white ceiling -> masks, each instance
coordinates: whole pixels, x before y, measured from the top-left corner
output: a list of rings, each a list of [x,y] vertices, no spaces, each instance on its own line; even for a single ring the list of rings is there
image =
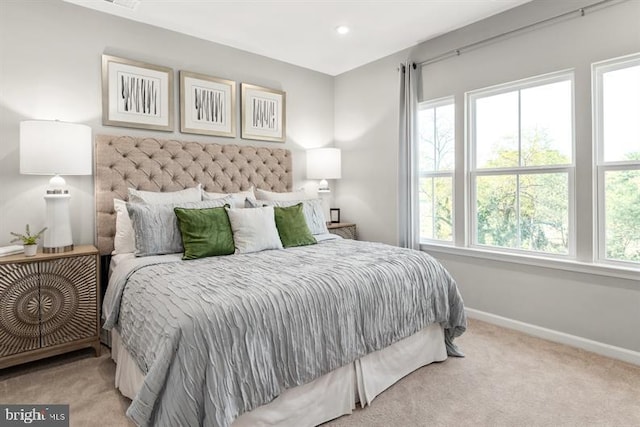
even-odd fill
[[[332,75],[337,75],[421,42],[530,1],[526,0],[281,0],[141,0],[134,10],[102,0],[64,0],[89,8],[201,38]],[[347,25],[351,31],[345,35],[339,35],[334,29],[340,25]]]

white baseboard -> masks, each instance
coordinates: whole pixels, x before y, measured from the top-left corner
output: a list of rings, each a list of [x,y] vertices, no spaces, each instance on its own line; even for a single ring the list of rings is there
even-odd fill
[[[545,328],[470,308],[465,308],[468,317],[507,328],[519,331],[527,334],[555,342],[586,350],[598,354],[640,366],[640,352],[618,347],[550,329]]]

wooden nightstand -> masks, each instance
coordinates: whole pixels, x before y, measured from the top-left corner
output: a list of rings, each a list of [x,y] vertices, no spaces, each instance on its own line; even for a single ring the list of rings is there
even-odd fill
[[[86,347],[93,347],[97,356],[100,352],[99,329],[99,282],[98,273],[99,257],[97,249],[93,246],[78,246],[73,251],[51,254],[39,253],[32,257],[26,257],[22,254],[0,258],[0,369],[6,367],[47,357]]]
[[[340,236],[346,239],[352,239],[357,240],[357,235],[356,224],[352,223],[328,223],[327,226],[329,232]]]

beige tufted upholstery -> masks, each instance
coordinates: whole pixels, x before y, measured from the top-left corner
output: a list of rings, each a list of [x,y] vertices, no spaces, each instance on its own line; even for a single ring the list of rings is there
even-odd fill
[[[109,254],[113,249],[113,238],[115,234],[115,213],[113,207],[113,198],[127,199],[128,187],[150,191],[175,191],[201,184],[206,192],[236,192],[253,187],[276,192],[290,191],[292,186],[292,164],[290,151],[285,149],[201,143],[138,137],[98,135],[95,140],[95,187],[97,247],[102,255]]]

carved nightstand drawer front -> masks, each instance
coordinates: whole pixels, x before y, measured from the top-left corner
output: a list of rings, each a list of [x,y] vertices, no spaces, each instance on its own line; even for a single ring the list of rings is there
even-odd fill
[[[96,330],[97,313],[96,290],[96,256],[84,256],[57,260],[42,263],[41,272],[40,306],[41,310],[41,332],[42,346],[46,347],[93,336]]]
[[[36,264],[9,264],[0,266],[0,357],[39,348],[40,344],[39,299],[39,278]]]

